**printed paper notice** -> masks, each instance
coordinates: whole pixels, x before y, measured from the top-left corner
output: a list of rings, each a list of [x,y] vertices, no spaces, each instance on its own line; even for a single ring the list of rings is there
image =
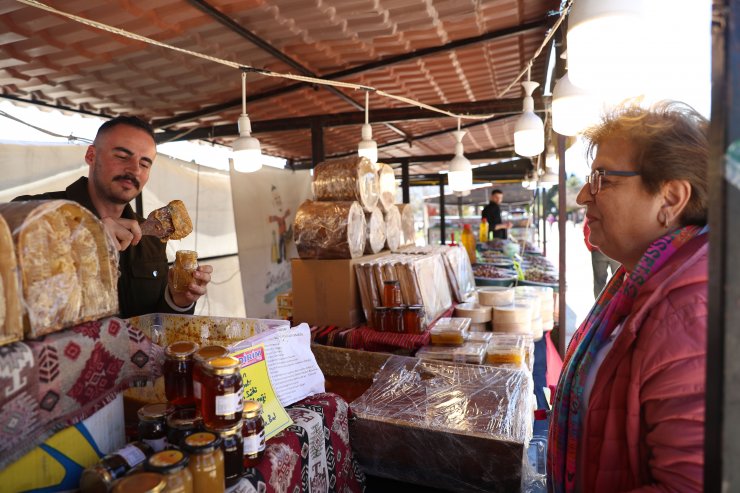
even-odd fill
[[[265,353],[265,348],[262,343],[243,350],[239,350],[230,354],[240,360],[244,388],[243,393],[243,399],[259,401],[263,407],[263,417],[265,425],[265,438],[269,439],[293,423],[290,417],[278,400],[269,377]]]

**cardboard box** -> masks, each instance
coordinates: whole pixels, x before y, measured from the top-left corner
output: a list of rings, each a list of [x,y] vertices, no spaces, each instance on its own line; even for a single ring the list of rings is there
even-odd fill
[[[303,259],[292,259],[293,324],[305,322],[311,325],[333,325],[350,328],[362,324],[365,319],[353,266],[369,259],[377,258],[388,254],[388,251],[351,259],[325,260]]]

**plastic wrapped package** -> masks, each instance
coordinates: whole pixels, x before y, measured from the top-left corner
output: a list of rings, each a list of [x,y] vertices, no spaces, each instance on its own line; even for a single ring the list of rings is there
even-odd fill
[[[470,259],[466,252],[462,246],[450,246],[444,245],[419,247],[411,245],[401,248],[398,253],[414,255],[423,255],[438,254],[442,255],[450,288],[454,297],[456,302],[464,302],[475,294],[475,279],[472,266]]]
[[[373,385],[350,405],[357,419],[351,423],[353,450],[366,473],[446,490],[469,492],[505,492],[520,491],[523,458],[532,434],[533,386],[531,373],[519,370],[391,356],[375,377]]]
[[[469,327],[471,323],[469,318],[440,318],[434,326],[430,329],[431,343],[435,345],[458,346],[463,345],[468,335]]]
[[[95,320],[117,313],[118,309],[117,283],[118,279],[118,254],[113,242],[98,219],[89,211],[75,202],[63,200],[35,201],[0,204],[0,211],[11,230],[20,272],[21,300],[24,310],[24,330],[27,337],[34,338],[87,321]]]
[[[385,214],[390,210],[391,206],[394,206],[396,198],[397,185],[394,171],[392,167],[384,163],[378,172],[379,190],[379,196],[378,205]]]
[[[400,258],[395,264],[395,266],[400,283],[404,304],[411,305],[419,305],[423,304],[423,299],[422,299],[418,284],[415,279],[415,274],[412,261],[411,263],[405,258]]]
[[[493,333],[488,345],[486,359],[487,364],[499,366],[508,366],[512,365],[516,367],[522,366],[532,373],[534,361],[534,339],[529,335]]]
[[[535,292],[531,293],[525,294],[515,294],[515,304],[529,304],[531,308],[532,312],[531,332],[534,339],[536,341],[540,340],[543,336],[543,329],[541,313],[541,298],[539,294]]]
[[[355,271],[360,292],[361,301],[365,318],[371,326],[375,326],[375,322],[373,318],[374,311],[374,307],[382,305],[381,299],[376,283],[375,276],[373,270],[373,265],[368,263],[363,263],[355,266]]]
[[[401,217],[401,222],[402,238],[401,245],[415,245],[415,231],[413,209],[412,204],[396,204],[399,210]]]
[[[358,202],[319,202],[306,200],[298,209],[294,223],[294,240],[300,257],[306,259],[340,259],[355,258],[363,255],[366,239],[366,226],[364,212]]]
[[[386,228],[386,243],[391,251],[397,251],[401,245],[402,236],[401,223],[401,217],[400,213],[395,205],[391,204],[386,210],[384,215]]]
[[[416,357],[422,359],[428,359],[473,364],[482,364],[486,354],[487,343],[483,342],[467,341],[463,345],[458,347],[442,346],[438,345],[430,346],[424,346],[417,351]]]
[[[476,342],[488,344],[491,340],[493,336],[493,332],[474,331],[472,330],[473,324],[471,324],[470,330],[466,338],[466,342]]]
[[[367,226],[366,237],[367,239],[364,253],[369,254],[377,253],[384,248],[386,241],[386,226],[384,216],[378,207],[376,207],[370,212],[366,212],[365,217]]]
[[[20,288],[18,274],[18,268],[13,239],[9,227],[1,215],[0,218],[0,264],[0,345],[23,339],[23,311],[20,296]]]
[[[373,165],[367,158],[356,156],[322,162],[314,168],[313,191],[316,201],[357,201],[366,212],[371,212],[377,205],[379,197],[379,185],[378,176],[374,169]]]
[[[415,257],[413,261],[417,284],[425,307],[427,324],[430,324],[452,306],[453,302],[446,277],[446,273],[442,256],[437,254],[427,256]]]

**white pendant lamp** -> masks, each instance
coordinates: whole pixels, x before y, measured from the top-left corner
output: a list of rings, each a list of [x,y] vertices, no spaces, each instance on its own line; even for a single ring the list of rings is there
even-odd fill
[[[377,143],[372,138],[372,128],[369,122],[369,92],[365,92],[365,122],[362,127],[361,134],[361,140],[358,145],[358,155],[361,157],[366,157],[373,165],[376,171],[380,169],[377,164],[378,156]]]
[[[463,192],[472,189],[472,166],[469,160],[464,156],[462,140],[466,132],[460,129],[460,120],[458,117],[458,130],[453,132],[456,140],[455,147],[455,155],[449,163],[447,176],[448,178],[448,184],[453,192]]]
[[[573,2],[569,16],[567,38],[569,79],[573,84],[594,91],[617,92],[623,94],[628,94],[645,86],[652,76],[658,61],[654,48],[661,44],[653,37],[658,31],[659,17],[652,26],[649,20],[656,1],[634,0],[579,0]],[[673,4],[668,8],[676,8]]]
[[[534,112],[534,102],[532,96],[534,89],[540,85],[532,81],[528,80],[522,83],[525,93],[523,104],[523,112],[516,122],[514,136],[514,142],[515,152],[521,156],[530,157],[538,155],[544,150],[544,126],[543,122]]]
[[[595,124],[599,121],[601,106],[600,99],[594,94],[571,83],[567,72],[562,78],[558,80],[553,90],[552,99],[552,129],[560,135],[569,136],[575,136],[588,127]]]
[[[242,112],[238,120],[239,137],[232,144],[232,160],[235,171],[246,173],[258,171],[262,166],[262,156],[260,143],[256,138],[251,136],[251,123],[246,111],[246,73],[242,71]]]

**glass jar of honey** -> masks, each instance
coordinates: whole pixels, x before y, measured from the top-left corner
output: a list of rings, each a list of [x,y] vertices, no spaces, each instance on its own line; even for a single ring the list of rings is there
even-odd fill
[[[212,429],[206,428],[206,430],[219,436],[222,440],[221,447],[224,457],[224,465],[225,483],[227,488],[236,484],[240,479],[243,473],[243,448],[242,425],[240,421],[236,426],[224,429]]]
[[[388,280],[384,281],[383,298],[383,304],[387,307],[391,307],[400,306],[402,303],[400,284],[398,280]]]
[[[390,332],[404,333],[404,316],[405,308],[402,306],[395,306],[391,308],[391,317]]]
[[[375,330],[383,332],[389,331],[390,321],[389,317],[390,311],[390,307],[375,307],[374,310],[375,315],[374,316]]]
[[[203,366],[206,360],[214,357],[227,356],[228,354],[228,349],[219,345],[210,345],[202,347],[194,353],[193,384],[193,392],[196,404],[196,408],[200,409],[200,405],[202,393],[202,388]]]
[[[83,493],[89,493],[106,492],[110,490],[115,480],[122,477],[134,468],[145,461],[153,452],[150,446],[143,442],[133,442],[114,452],[104,457],[96,464],[83,470],[80,479],[80,491]]]
[[[183,445],[184,450],[191,455],[188,467],[192,475],[194,492],[213,493],[224,493],[225,489],[224,464],[224,457],[220,447],[221,443],[221,438],[211,432],[198,432],[185,438]]]
[[[165,490],[167,483],[163,475],[155,472],[140,472],[123,478],[115,484],[112,490],[113,493],[161,493]]]
[[[426,330],[424,305],[409,305],[404,312],[404,332],[411,334],[421,334]]]
[[[242,431],[243,441],[243,464],[245,469],[255,467],[263,457],[265,449],[265,436],[264,421],[262,415],[262,405],[259,401],[248,400],[244,402]]]
[[[188,290],[188,286],[193,282],[193,276],[198,267],[197,252],[186,250],[180,250],[176,252],[176,257],[173,269],[173,283],[171,287],[175,292],[184,292]]]
[[[239,359],[229,356],[211,358],[205,362],[203,369],[201,412],[203,418],[203,422],[206,427],[222,429],[236,426],[242,418],[243,398],[243,385]]]
[[[179,341],[168,345],[165,351],[165,359],[163,367],[165,390],[165,394],[168,401],[176,407],[194,406],[195,401],[193,393],[193,381],[192,376],[194,363],[193,355],[198,349],[198,344],[190,341]]]
[[[166,417],[175,409],[166,403],[156,403],[143,406],[137,412],[139,421],[138,426],[139,439],[147,444],[156,452],[164,450],[167,445],[167,434]]]
[[[194,408],[183,408],[175,410],[167,416],[166,422],[167,424],[167,438],[169,446],[180,448],[184,439],[191,434],[202,431],[202,420],[198,411]]]
[[[167,450],[153,454],[146,462],[146,470],[162,474],[166,480],[166,489],[167,493],[193,493],[193,481],[191,471],[187,468],[189,461],[189,457],[179,450]]]

